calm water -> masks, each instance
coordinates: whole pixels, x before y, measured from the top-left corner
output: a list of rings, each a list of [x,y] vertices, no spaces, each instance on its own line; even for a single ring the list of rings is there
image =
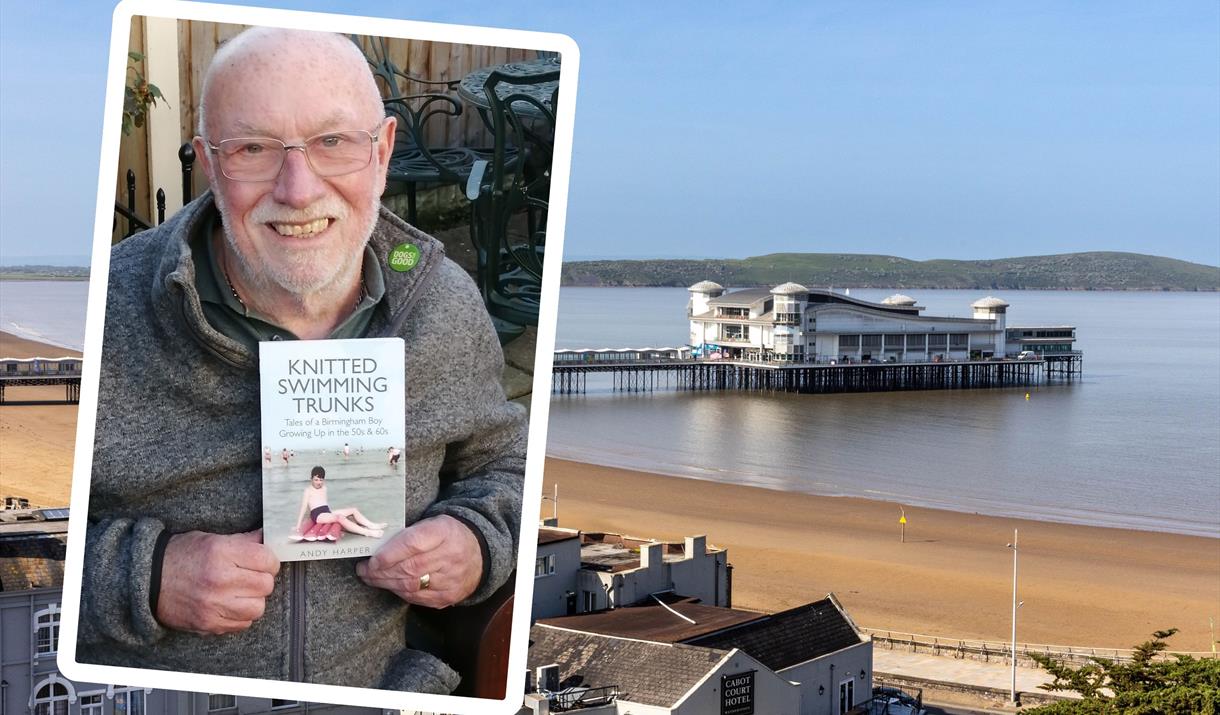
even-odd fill
[[[607,383],[583,396],[552,396],[548,449],[550,455],[609,465],[818,494],[859,496],[948,509],[1058,521],[1220,536],[1220,294],[998,291],[1009,303],[1008,324],[1075,324],[1078,348],[1084,351],[1084,378],[1071,383],[1038,386],[1025,400],[1026,389],[825,395],[655,392],[626,394],[610,392]],[[684,345],[687,337],[685,289],[563,288],[556,345],[560,348]],[[985,292],[905,289],[932,315],[970,316],[969,304]],[[852,290],[852,296],[878,301],[895,291]]]
[[[76,350],[83,350],[88,281],[0,281],[0,330],[20,337]]]
[[[582,396],[553,396],[548,453],[561,457],[665,473],[822,494],[859,496],[972,512],[1220,536],[1220,294],[1001,291],[999,295],[1010,302],[1009,324],[1073,324],[1085,355],[1083,380],[1037,387],[1026,402],[1023,389],[842,395],[724,394],[666,392],[622,394],[603,388]],[[686,290],[563,288],[556,347],[677,346],[687,342]],[[82,348],[87,282],[0,282],[0,330],[75,349]],[[908,290],[930,314],[968,317],[970,303],[983,292]],[[895,291],[855,290],[851,295],[877,301]]]

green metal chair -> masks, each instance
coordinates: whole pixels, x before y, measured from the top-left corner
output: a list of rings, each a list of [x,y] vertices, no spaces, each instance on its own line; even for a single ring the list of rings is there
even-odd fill
[[[366,56],[375,78],[385,94],[384,102],[388,115],[396,117],[398,123],[387,175],[387,186],[382,198],[406,194],[408,201],[407,221],[413,225],[418,222],[417,189],[418,184],[461,185],[466,182],[476,161],[492,159],[491,148],[451,147],[429,147],[425,137],[425,127],[436,117],[455,119],[463,113],[462,103],[451,93],[457,88],[458,80],[429,80],[414,76],[400,69],[390,57],[385,37],[370,38],[370,56]],[[410,93],[403,90],[412,83],[426,87],[443,87],[444,91]]]
[[[503,341],[538,320],[549,198],[558,85],[545,100],[528,89],[559,80],[559,69],[547,72],[522,75],[500,70],[490,72],[483,87],[490,107],[484,113],[496,139],[492,159],[476,161],[467,184],[467,195],[473,206],[471,233],[478,260],[478,284]],[[509,230],[514,217],[524,213],[525,233]],[[523,154],[522,159],[513,158],[513,147]]]

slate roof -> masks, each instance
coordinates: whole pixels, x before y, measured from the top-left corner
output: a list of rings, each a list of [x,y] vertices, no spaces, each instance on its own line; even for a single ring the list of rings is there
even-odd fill
[[[747,306],[764,299],[771,298],[771,289],[768,287],[755,287],[737,290],[709,300],[708,303],[711,306]]]
[[[61,588],[63,583],[64,563],[66,553],[67,519],[46,520],[38,510],[26,512],[6,511],[0,521],[0,593],[41,588]]]
[[[765,617],[762,613],[705,605],[692,598],[663,598],[669,607],[696,622],[691,623],[674,614],[651,599],[645,604],[579,615],[557,617],[541,620],[540,624],[605,635],[670,643],[677,643]]]
[[[821,656],[859,644],[862,640],[849,619],[829,597],[815,602],[748,622],[719,632],[686,640],[688,644],[727,650],[738,648],[774,671],[779,671]]]
[[[619,686],[619,700],[665,708],[672,707],[718,664],[729,652],[715,648],[663,644],[574,631],[537,624],[531,628],[528,665],[531,670],[550,664],[558,664],[561,688],[574,686],[595,687]]]

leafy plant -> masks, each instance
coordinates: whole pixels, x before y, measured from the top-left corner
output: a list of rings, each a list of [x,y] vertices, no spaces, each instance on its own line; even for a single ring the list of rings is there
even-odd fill
[[[158,99],[165,101],[163,94],[157,86],[148,82],[138,67],[129,63],[127,70],[128,80],[125,87],[123,108],[122,129],[124,135],[129,135],[134,127],[144,127],[149,108],[156,105]],[[129,61],[137,63],[143,61],[144,57],[140,52],[128,52]]]
[[[1061,701],[1024,711],[1032,715],[1066,715],[1070,713],[1142,715],[1214,714],[1220,711],[1220,659],[1177,655],[1172,658],[1158,657],[1166,648],[1166,640],[1177,632],[1177,628],[1154,632],[1153,639],[1136,646],[1133,660],[1126,662],[1096,657],[1084,665],[1075,668],[1046,655],[1030,654],[1055,679],[1041,688],[1046,690],[1075,692],[1082,696],[1080,700]]]

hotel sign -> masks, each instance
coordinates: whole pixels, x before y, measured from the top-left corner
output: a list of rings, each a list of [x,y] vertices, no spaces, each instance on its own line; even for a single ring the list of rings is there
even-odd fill
[[[755,675],[756,671],[752,670],[744,673],[722,675],[721,690],[721,715],[754,715]]]

